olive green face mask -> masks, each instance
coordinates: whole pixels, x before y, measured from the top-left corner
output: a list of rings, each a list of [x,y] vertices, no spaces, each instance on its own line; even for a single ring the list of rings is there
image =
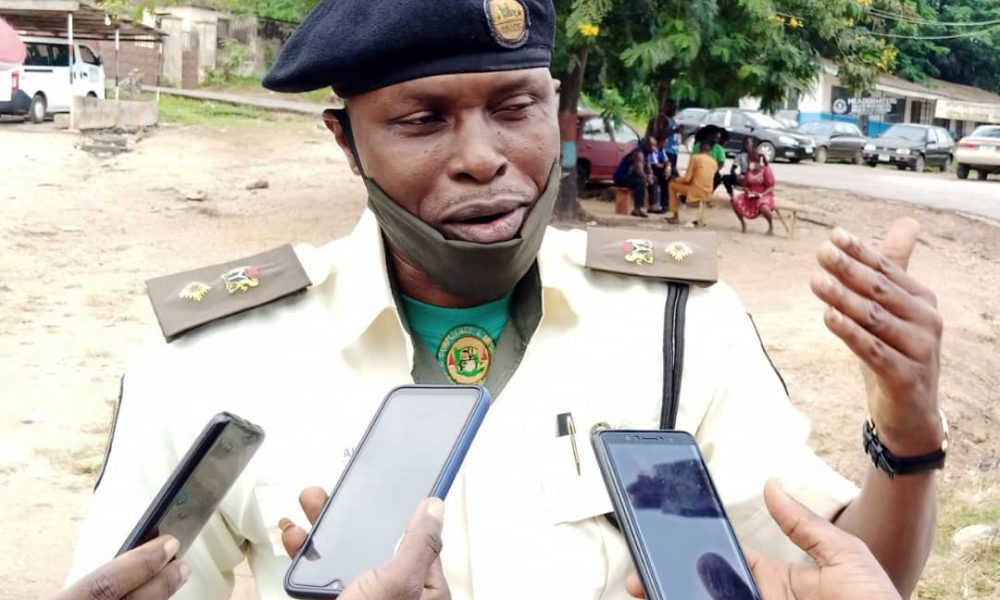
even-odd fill
[[[405,209],[390,197],[371,179],[365,178],[369,196],[368,206],[375,215],[385,237],[404,257],[448,291],[460,297],[479,302],[489,302],[510,293],[535,261],[558,194],[561,170],[556,164],[552,169],[545,189],[529,213],[517,237],[509,241],[487,244],[445,239],[441,233]]]

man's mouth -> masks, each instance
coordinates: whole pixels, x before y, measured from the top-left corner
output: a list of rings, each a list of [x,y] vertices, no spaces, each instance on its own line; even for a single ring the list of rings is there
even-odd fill
[[[522,199],[505,198],[486,201],[475,201],[464,204],[446,214],[441,224],[441,231],[447,239],[467,241],[477,243],[495,243],[513,239],[519,232],[530,209],[529,203]]]

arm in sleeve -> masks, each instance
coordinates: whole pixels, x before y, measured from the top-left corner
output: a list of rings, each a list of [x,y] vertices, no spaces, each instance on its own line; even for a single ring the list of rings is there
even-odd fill
[[[104,465],[88,511],[82,526],[66,583],[70,584],[111,560],[167,479],[203,424],[195,423],[190,439],[177,440],[181,447],[176,447],[169,428],[170,418],[161,408],[175,407],[177,398],[167,400],[169,385],[153,383],[165,379],[153,369],[139,367],[131,369],[124,379]],[[173,598],[209,600],[230,598],[233,587],[232,569],[243,560],[242,544],[217,512],[183,558],[193,567],[190,579]],[[155,374],[160,375],[157,379],[149,378]]]
[[[720,383],[703,382],[712,398],[696,434],[730,517],[742,542],[769,554],[791,560],[800,560],[805,556],[783,535],[765,508],[762,495],[765,482],[772,477],[780,478],[789,493],[824,518],[832,521],[857,494],[856,486],[835,471],[815,454],[809,446],[809,422],[790,402],[781,379],[766,354],[753,324],[737,296],[728,287],[717,285],[705,295],[715,297],[701,307],[699,336],[709,334],[712,341],[705,343],[702,357],[712,359],[711,376]]]

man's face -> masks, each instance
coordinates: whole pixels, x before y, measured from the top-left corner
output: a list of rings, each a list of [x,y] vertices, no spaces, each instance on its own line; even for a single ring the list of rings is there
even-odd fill
[[[526,217],[544,189],[559,154],[559,137],[555,84],[546,68],[514,71],[444,75],[409,81],[350,98],[346,103],[363,172],[406,209],[450,239],[492,244],[516,237]]]

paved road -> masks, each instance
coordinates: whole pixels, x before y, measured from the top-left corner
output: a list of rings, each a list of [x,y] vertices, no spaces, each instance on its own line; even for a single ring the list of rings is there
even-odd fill
[[[779,183],[785,183],[846,191],[876,198],[905,202],[975,215],[1000,223],[1000,178],[993,176],[987,181],[969,180],[958,180],[953,173],[940,173],[935,170],[919,174],[911,171],[900,171],[891,167],[875,168],[838,163],[818,164],[806,162],[794,164],[780,162],[774,164],[775,176]],[[685,165],[687,157],[682,155],[680,159],[681,166]]]

